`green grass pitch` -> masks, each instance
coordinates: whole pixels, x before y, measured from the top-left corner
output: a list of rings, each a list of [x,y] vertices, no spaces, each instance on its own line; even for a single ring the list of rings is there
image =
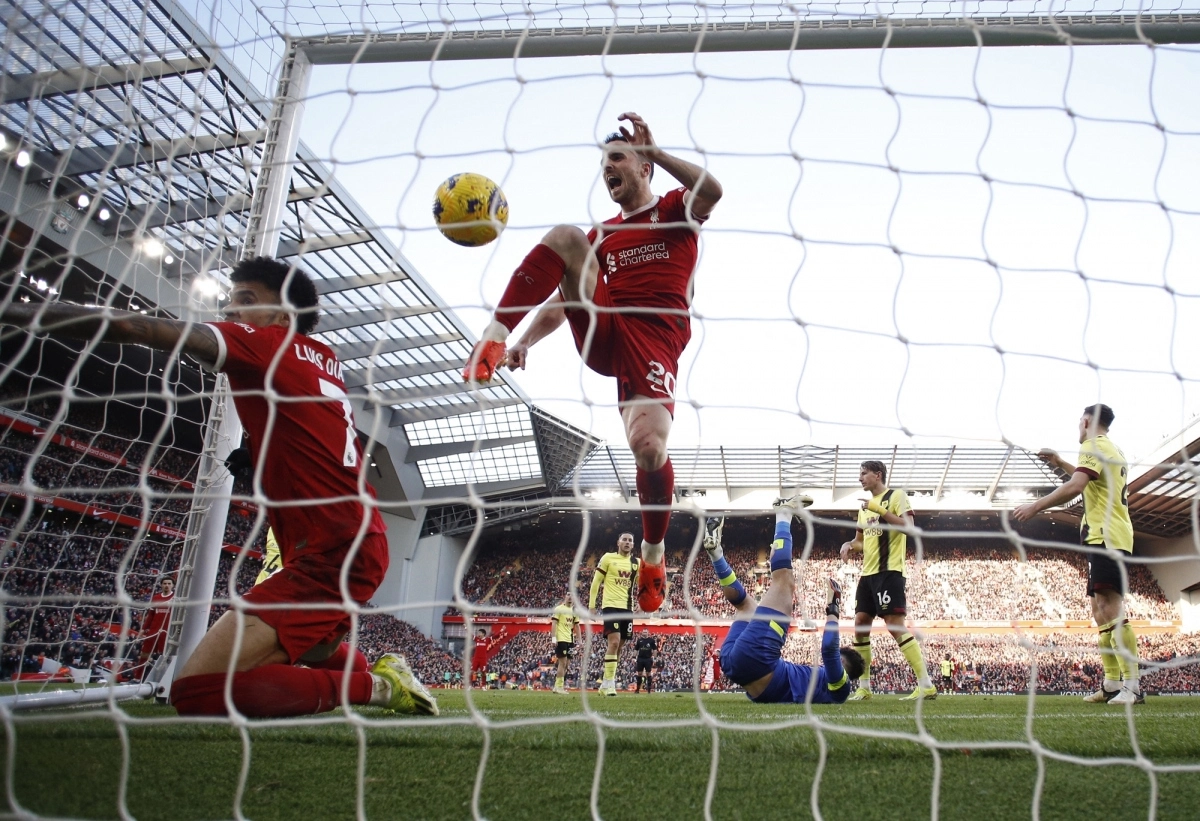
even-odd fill
[[[598,811],[606,819],[702,819],[715,742],[719,755],[711,812],[715,819],[787,819],[808,817],[822,739],[827,752],[817,800],[825,819],[900,821],[930,817],[935,773],[941,772],[937,808],[941,819],[1030,818],[1040,762],[1028,747],[1030,736],[1042,750],[1041,819],[1118,819],[1151,817],[1152,803],[1158,819],[1200,818],[1200,773],[1185,769],[1200,766],[1200,699],[1159,697],[1133,709],[1086,704],[1076,697],[1038,697],[1027,725],[1028,697],[946,695],[923,705],[919,726],[915,706],[886,695],[858,705],[813,707],[816,728],[802,705],[752,705],[742,695],[624,694],[610,699],[566,697],[544,692],[474,692],[438,691],[439,701],[451,725],[393,718],[381,711],[363,710],[357,729],[336,712],[317,725],[254,724],[246,732],[251,756],[240,812],[249,819],[354,819],[361,742],[365,744],[362,808],[369,819],[462,819],[472,817],[473,790],[486,738],[489,753],[479,796],[479,816],[491,819],[586,819],[602,735],[604,759]],[[118,818],[123,729],[126,734],[130,773],[124,802],[136,819],[233,819],[244,739],[228,725],[147,721],[175,716],[168,707],[137,702],[124,705],[121,725],[97,708],[10,715],[7,730],[12,763],[11,792],[24,809],[45,817]],[[1055,756],[1122,760],[1098,767],[1063,760]],[[1149,764],[1177,769],[1150,774]]]

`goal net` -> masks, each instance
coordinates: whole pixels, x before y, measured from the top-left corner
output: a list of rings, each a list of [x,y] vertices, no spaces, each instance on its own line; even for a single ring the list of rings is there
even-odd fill
[[[700,817],[841,816],[869,778],[919,817],[957,813],[989,788],[998,816],[1064,816],[1093,798],[1123,816],[1184,817],[1195,803],[1200,751],[1188,731],[1200,682],[1197,474],[1200,470],[1200,104],[1200,6],[1186,3],[365,3],[344,5],[105,0],[10,2],[5,3],[0,111],[0,309],[37,308],[36,326],[0,325],[0,714],[6,729],[6,811],[17,817],[157,817],[159,784],[179,784],[178,812],[199,817],[292,815],[282,792],[327,815],[504,818],[551,811],[596,817],[657,817],[645,803]],[[321,714],[181,716],[168,703],[183,664],[226,610],[244,622],[247,592],[269,570],[267,515],[288,515],[258,460],[233,402],[247,398],[190,352],[46,333],[42,319],[59,302],[187,323],[215,322],[230,305],[232,266],[253,255],[275,256],[312,278],[320,301],[315,338],[336,356],[355,467],[387,529],[389,569],[365,602],[341,592],[351,656],[401,655],[440,704],[440,716],[408,716],[353,702],[349,683]],[[608,641],[589,600],[600,561],[626,532],[642,538],[639,473],[612,379],[591,369],[562,329],[529,349],[527,368],[468,386],[460,373],[524,256],[558,224],[590,230],[616,215],[599,148],[628,111],[645,117],[658,147],[720,182],[721,198],[699,231],[699,260],[688,292],[691,341],[661,383],[674,401],[668,446],[674,471],[663,608],[639,613],[614,675],[622,694],[602,697]],[[701,543],[707,519],[724,516],[724,559],[752,598],[771,587],[772,501],[800,492],[814,500],[793,525],[796,597],[782,659],[818,671],[829,579],[843,587],[840,643],[850,646],[862,561],[839,550],[860,531],[863,463],[879,464],[916,513],[912,529],[883,524],[881,539],[906,536],[906,620],[939,698],[907,704],[895,697],[923,687],[900,639],[875,621],[868,702],[755,704],[722,668],[720,650],[736,614]],[[1049,495],[1072,475],[1036,454],[1051,447],[1074,467],[1084,406],[1114,407],[1134,549],[1116,556],[1145,704],[1084,704],[1109,678],[1086,585],[1103,545],[1079,546],[1082,502],[1072,497],[1024,523],[1012,511]],[[439,233],[429,209],[439,182],[468,171],[494,179],[510,203],[508,227],[486,248],[461,248]],[[563,602],[582,621],[561,684],[552,614]],[[272,387],[256,396],[272,419],[294,397]],[[763,760],[795,762],[795,784],[769,780]],[[301,745],[336,778],[304,778]],[[650,182],[659,197],[679,184],[661,163]]]

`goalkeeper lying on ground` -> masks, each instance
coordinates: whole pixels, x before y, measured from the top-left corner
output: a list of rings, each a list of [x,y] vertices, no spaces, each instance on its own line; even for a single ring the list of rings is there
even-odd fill
[[[831,578],[828,583],[827,619],[822,640],[822,666],[818,668],[785,661],[781,656],[791,618],[796,584],[792,563],[791,520],[802,508],[812,503],[807,497],[795,496],[775,502],[776,528],[770,556],[771,583],[757,606],[724,558],[720,542],[723,519],[710,519],[706,525],[704,543],[726,598],[737,610],[737,616],[721,648],[720,663],[724,676],[744,688],[749,698],[757,703],[844,703],[851,692],[850,682],[862,675],[865,666],[862,656],[850,647],[839,647],[840,586]]]

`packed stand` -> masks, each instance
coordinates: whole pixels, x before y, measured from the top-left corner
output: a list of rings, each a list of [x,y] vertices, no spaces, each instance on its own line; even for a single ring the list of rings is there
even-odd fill
[[[11,516],[0,517],[0,541],[6,546],[0,566],[0,585],[7,599],[0,675],[9,676],[16,672],[39,672],[34,661],[38,656],[60,660],[69,666],[90,667],[119,653],[122,646],[132,654],[143,613],[135,604],[128,617],[116,601],[118,582],[124,593],[135,602],[148,601],[166,568],[176,568],[181,554],[178,543],[158,541],[148,536],[136,541],[132,530],[89,518],[69,517],[45,508],[16,531],[18,520]],[[119,641],[123,626],[130,638],[122,645]]]
[[[1097,690],[1103,678],[1103,670],[1093,631],[1057,632],[1024,635],[975,633],[967,635],[926,634],[920,638],[928,669],[939,679],[940,663],[949,653],[953,666],[954,690],[987,694],[1028,693],[1031,684],[1033,661],[1037,663],[1037,692],[1086,694]],[[1145,693],[1200,693],[1200,636],[1183,634],[1156,633],[1139,636],[1139,653],[1143,669],[1141,684]],[[873,635],[871,685],[874,692],[898,693],[911,691],[917,686],[910,667],[891,638],[878,631]],[[784,647],[784,657],[793,662],[811,664],[819,655],[819,633],[793,631]]]
[[[509,639],[486,663],[486,682],[494,682],[496,686],[548,688],[552,685],[555,646],[548,632],[524,631]],[[694,672],[696,668],[696,637],[691,634],[658,634],[659,649],[654,654],[653,687],[655,691],[675,691],[692,689]],[[594,686],[601,679],[605,649],[603,638],[597,630],[592,636],[589,655],[587,643],[582,635],[575,641],[575,659],[570,662],[566,679],[568,686],[578,687],[582,659],[587,656],[587,686]],[[622,652],[617,678],[623,687],[636,684],[635,664],[636,654],[629,647]],[[714,642],[711,636],[705,636],[699,662],[702,682],[705,665],[713,655]],[[710,689],[730,689],[727,680],[709,680]]]
[[[1090,620],[1086,595],[1087,555],[1068,549],[1027,549],[1024,562],[1011,545],[984,538],[951,540],[928,535],[922,538],[922,562],[917,562],[911,545],[907,564],[909,616],[918,621],[1010,621],[1014,618],[1038,620]],[[575,546],[552,548],[507,533],[483,544],[463,583],[462,595],[486,611],[489,604],[547,612],[567,593]],[[814,543],[793,562],[798,577],[797,618],[821,619],[826,578],[839,578],[851,592],[857,583],[857,563],[843,564],[837,552],[849,529],[817,528]],[[660,616],[687,617],[694,610],[707,619],[730,619],[734,613],[717,586],[708,558],[701,550],[693,562],[688,587],[684,585],[688,551],[677,547],[666,551],[671,595]],[[1146,565],[1128,564],[1130,591],[1125,603],[1130,619],[1174,620],[1176,615]],[[751,595],[759,595],[769,582],[766,544],[731,540],[727,535],[723,553]],[[582,559],[576,587],[585,603],[593,569],[604,549],[589,545]],[[684,600],[685,589],[690,593],[690,604]]]
[[[404,656],[421,681],[431,685],[446,685],[453,681],[461,681],[463,666],[461,660],[446,652],[440,645],[426,637],[413,626],[386,613],[365,613],[359,619],[357,645],[371,663],[386,653],[398,653]]]

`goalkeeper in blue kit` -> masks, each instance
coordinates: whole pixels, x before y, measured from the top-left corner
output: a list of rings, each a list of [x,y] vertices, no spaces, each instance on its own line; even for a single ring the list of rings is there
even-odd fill
[[[724,557],[721,545],[722,519],[711,519],[706,523],[704,545],[726,598],[738,611],[720,651],[720,662],[723,675],[744,688],[750,700],[760,703],[795,703],[842,704],[851,693],[850,682],[858,679],[864,671],[864,660],[856,650],[839,646],[840,586],[834,579],[828,579],[827,618],[821,644],[822,665],[818,667],[793,663],[782,659],[782,650],[792,618],[792,608],[796,585],[792,562],[791,521],[801,508],[811,505],[811,499],[798,495],[775,502],[776,528],[770,556],[771,585],[756,605]]]

